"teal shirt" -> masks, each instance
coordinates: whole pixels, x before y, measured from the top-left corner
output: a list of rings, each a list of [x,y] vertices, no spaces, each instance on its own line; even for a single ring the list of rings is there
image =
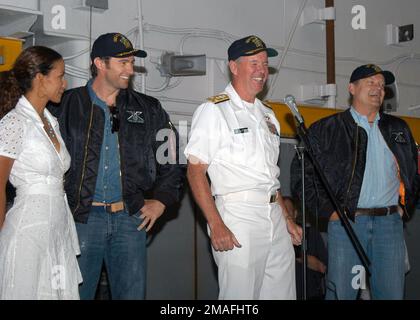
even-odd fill
[[[398,170],[395,157],[388,147],[379,129],[378,124],[380,117],[378,112],[372,126],[368,123],[367,117],[360,114],[351,106],[351,113],[356,123],[366,131],[368,138],[367,152],[366,159],[366,163],[360,195],[358,203],[358,208],[369,208],[390,206],[398,204],[400,181],[398,175]]]

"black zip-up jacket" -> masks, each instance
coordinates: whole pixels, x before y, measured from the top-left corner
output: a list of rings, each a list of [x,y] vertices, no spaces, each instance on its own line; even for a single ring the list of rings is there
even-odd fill
[[[367,132],[356,124],[349,110],[344,111],[322,119],[312,124],[308,131],[308,137],[314,154],[338,202],[353,221],[360,194],[365,168],[367,144]],[[388,114],[381,113],[378,125],[385,141],[397,161],[400,175],[405,191],[404,200],[400,197],[399,201],[407,216],[414,207],[420,184],[420,178],[417,169],[418,154],[416,145],[408,126],[404,120]],[[329,217],[336,210],[317,174],[309,157],[305,157],[305,202],[308,209],[313,214],[317,213],[321,217]],[[292,193],[302,199],[301,174],[301,165],[297,155],[293,160],[291,168],[291,183]]]
[[[119,129],[118,134],[122,190],[124,203],[130,215],[138,212],[144,204],[145,193],[150,194],[152,198],[158,200],[168,207],[179,200],[182,185],[184,177],[185,165],[179,165],[179,158],[177,150],[176,164],[159,164],[156,160],[156,153],[160,145],[169,141],[157,141],[156,136],[159,129],[170,129],[175,136],[177,147],[179,141],[177,132],[171,123],[168,115],[161,106],[158,100],[130,89],[120,91],[116,101],[119,117]],[[61,134],[71,157],[71,166],[65,177],[65,189],[70,207],[77,222],[86,223],[93,199],[95,189],[104,130],[104,121],[109,121],[100,107],[93,104],[90,98],[87,86],[66,91],[59,106],[48,106],[49,110],[58,118]]]

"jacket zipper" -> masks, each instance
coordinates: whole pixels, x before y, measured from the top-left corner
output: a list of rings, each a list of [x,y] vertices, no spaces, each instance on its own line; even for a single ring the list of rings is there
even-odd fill
[[[359,126],[356,123],[356,131],[355,152],[355,156],[353,162],[352,172],[350,180],[346,194],[344,205],[344,210],[347,205],[347,203],[349,192],[351,187],[352,181],[354,177],[355,169],[357,161],[358,147],[358,146]]]
[[[124,198],[124,188],[122,172],[123,171],[122,166],[123,168],[123,163],[122,158],[123,160],[122,153],[120,146],[120,136],[118,131],[117,136],[118,149],[120,158],[119,160],[120,164],[119,168],[120,166],[119,174],[120,172],[120,178],[122,195],[122,199],[124,206],[128,213],[128,208],[126,208],[126,206]],[[120,125],[120,131],[121,129],[121,123]]]
[[[77,206],[74,211],[75,212],[77,211],[80,206],[80,201],[81,191],[83,183],[85,173],[86,165],[87,154],[89,141],[90,139],[90,133],[92,125],[93,119],[93,103],[92,103],[88,130],[87,135],[87,141],[86,139],[84,158],[82,166],[82,174],[80,182],[79,190],[78,195]]]

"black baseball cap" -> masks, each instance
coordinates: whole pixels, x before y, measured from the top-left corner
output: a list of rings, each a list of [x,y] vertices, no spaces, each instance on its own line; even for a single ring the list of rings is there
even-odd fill
[[[98,37],[93,44],[91,54],[91,58],[92,62],[96,57],[104,58],[102,57],[110,57],[121,58],[129,56],[134,56],[143,58],[147,56],[147,54],[145,51],[138,49],[134,49],[132,43],[127,37],[120,33],[106,33]]]
[[[252,35],[239,39],[233,42],[228,49],[228,60],[235,60],[242,56],[250,56],[260,53],[258,52],[266,51],[268,57],[273,57],[278,55],[278,51],[272,48],[267,48],[264,42],[258,37],[254,35]]]
[[[358,67],[352,72],[349,83],[352,83],[358,80],[366,78],[377,74],[381,74],[384,76],[385,80],[385,85],[388,85],[394,83],[395,79],[395,78],[392,72],[383,70],[378,66],[374,64],[367,64]]]

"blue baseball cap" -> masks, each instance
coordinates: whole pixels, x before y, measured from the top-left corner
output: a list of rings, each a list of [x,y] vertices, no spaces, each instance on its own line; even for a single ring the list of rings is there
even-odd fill
[[[278,55],[278,51],[272,48],[267,48],[264,42],[258,37],[254,35],[252,35],[239,39],[233,42],[228,49],[228,60],[235,60],[242,56],[250,56],[260,53],[258,52],[266,51],[268,57],[273,57]]]
[[[121,58],[129,56],[134,56],[143,58],[147,56],[147,54],[145,51],[138,49],[134,49],[132,43],[127,37],[120,33],[106,33],[98,37],[93,44],[91,54],[91,59],[92,61],[97,57],[101,58],[106,57],[110,57]]]
[[[358,67],[352,72],[349,83],[352,83],[358,80],[366,78],[377,74],[381,74],[384,76],[385,80],[385,85],[388,85],[394,83],[395,79],[395,78],[392,72],[383,70],[378,66],[374,64],[367,64]]]

